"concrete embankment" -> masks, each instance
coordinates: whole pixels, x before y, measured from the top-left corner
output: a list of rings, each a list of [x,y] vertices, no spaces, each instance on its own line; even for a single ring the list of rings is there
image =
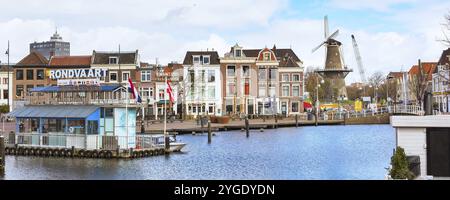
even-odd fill
[[[382,114],[384,115],[366,116],[367,117],[350,118],[345,120],[345,124],[348,125],[355,125],[374,124],[389,124],[390,122],[390,115],[388,114]]]

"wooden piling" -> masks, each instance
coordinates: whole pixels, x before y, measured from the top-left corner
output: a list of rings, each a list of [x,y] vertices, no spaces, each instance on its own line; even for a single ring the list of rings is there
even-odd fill
[[[4,137],[2,136],[0,136],[0,175],[3,175],[5,171],[5,144]]]
[[[211,125],[211,120],[208,120],[208,143],[210,144],[212,140],[212,136]]]
[[[247,115],[245,119],[245,124],[246,136],[248,139],[249,135],[249,121]]]
[[[295,122],[297,128],[298,126],[298,115],[296,113],[295,118]]]
[[[275,121],[274,128],[278,128],[278,116],[277,118],[278,115],[273,116],[275,117]]]
[[[318,126],[318,114],[316,111],[315,116],[315,126]]]

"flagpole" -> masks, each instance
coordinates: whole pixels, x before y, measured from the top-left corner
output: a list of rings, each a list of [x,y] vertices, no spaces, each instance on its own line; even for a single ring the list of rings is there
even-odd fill
[[[167,103],[166,97],[167,87],[168,89],[167,82],[167,77],[164,73],[165,82],[164,97],[164,132],[165,144],[165,148],[167,152],[169,149],[169,140],[166,128],[168,127],[166,127],[167,121],[166,123],[167,119],[166,115],[167,111],[166,105]]]

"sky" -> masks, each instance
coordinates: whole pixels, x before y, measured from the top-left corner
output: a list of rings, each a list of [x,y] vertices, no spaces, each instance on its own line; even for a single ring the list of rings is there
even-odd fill
[[[330,33],[338,29],[340,33],[336,39],[343,43],[344,63],[355,71],[346,78],[347,84],[361,80],[352,45],[351,35],[354,34],[358,43],[367,78],[376,71],[381,71],[386,74],[391,71],[407,70],[419,60],[426,61],[437,61],[446,46],[436,40],[442,39],[445,28],[441,25],[445,22],[444,16],[450,12],[450,1],[440,0],[319,0],[315,1],[295,0],[230,0],[222,1],[200,0],[95,0],[67,0],[63,1],[45,0],[0,0],[1,9],[0,16],[0,51],[6,51],[10,39],[10,62],[15,63],[27,55],[29,51],[29,43],[49,40],[56,28],[64,40],[71,42],[71,55],[90,55],[93,50],[102,51],[111,51],[118,50],[119,43],[122,51],[139,49],[141,61],[153,63],[158,59],[161,64],[173,61],[182,62],[187,50],[217,50],[221,57],[236,43],[245,48],[262,48],[267,47],[292,48],[303,62],[305,67],[323,67],[325,54],[323,48],[313,53],[310,51],[324,40],[323,17],[328,14]],[[0,59],[2,63],[7,62],[7,56],[2,52]]]

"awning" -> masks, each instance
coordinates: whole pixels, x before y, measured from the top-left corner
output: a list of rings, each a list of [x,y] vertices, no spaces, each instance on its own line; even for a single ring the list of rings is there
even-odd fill
[[[95,112],[99,107],[97,106],[70,105],[37,105],[35,106],[25,106],[21,108],[18,108],[7,114],[9,116],[21,118],[85,118]]]
[[[104,92],[113,91],[122,86],[118,84],[114,84],[112,85],[90,86],[52,86],[36,87],[31,89],[30,92],[60,92],[64,91],[68,92],[72,91],[74,92],[93,91],[97,91]]]

